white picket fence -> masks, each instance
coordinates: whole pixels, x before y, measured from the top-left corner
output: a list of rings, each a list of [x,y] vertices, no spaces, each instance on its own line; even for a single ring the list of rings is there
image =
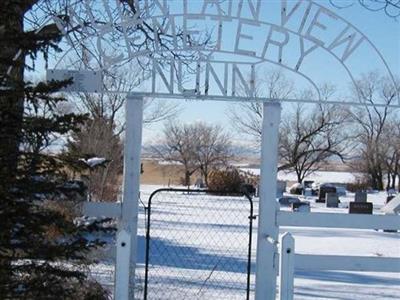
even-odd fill
[[[280,248],[279,275],[280,285],[279,294],[280,300],[292,300],[294,291],[294,269],[356,271],[363,272],[400,272],[400,258],[384,257],[352,256],[326,255],[315,255],[295,254],[295,240],[291,234],[288,232],[281,236],[280,243]],[[327,213],[297,213],[278,211],[277,216],[278,226],[318,227],[370,229],[379,230],[400,230],[400,216],[396,215],[366,215]]]

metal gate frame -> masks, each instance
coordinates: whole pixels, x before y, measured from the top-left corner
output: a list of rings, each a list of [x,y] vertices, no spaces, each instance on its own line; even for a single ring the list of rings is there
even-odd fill
[[[247,192],[243,191],[239,192],[221,191],[198,189],[161,188],[156,190],[150,195],[147,206],[145,207],[146,217],[145,255],[145,267],[144,290],[144,300],[147,300],[148,286],[148,272],[149,268],[150,248],[150,243],[151,235],[150,237],[151,227],[151,206],[153,198],[159,193],[164,192],[183,192],[197,194],[208,194],[224,196],[244,196],[248,200],[250,205],[249,213],[249,232],[247,260],[247,272],[246,295],[246,300],[250,300],[250,287],[251,265],[252,238],[253,226],[253,220],[257,219],[254,214],[253,199]]]

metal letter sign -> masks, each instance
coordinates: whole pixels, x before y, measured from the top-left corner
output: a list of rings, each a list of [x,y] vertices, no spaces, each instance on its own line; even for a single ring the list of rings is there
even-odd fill
[[[254,92],[258,83],[256,74],[267,66],[275,65],[296,76],[315,91],[315,99],[280,99],[284,101],[324,102],[346,104],[360,104],[359,101],[327,100],[321,99],[318,87],[322,85],[320,73],[314,71],[324,69],[341,72],[339,78],[345,78],[354,84],[362,72],[379,69],[394,83],[394,77],[387,63],[377,49],[366,36],[350,23],[318,3],[306,0],[291,1],[231,0],[221,1],[199,0],[194,1],[138,0],[132,1],[134,13],[118,0],[99,1],[83,0],[71,7],[68,22],[56,16],[52,17],[59,29],[67,35],[65,41],[70,49],[59,61],[65,61],[66,56],[78,53],[89,66],[104,71],[129,63],[145,66],[140,85],[135,90],[125,91],[138,93],[142,96],[209,99],[235,101],[267,101],[268,99]],[[80,34],[68,35],[69,29],[80,27]],[[360,59],[366,52],[369,58],[368,65]],[[397,94],[397,102],[389,105],[400,106],[400,98]],[[354,70],[361,70],[359,74]]]

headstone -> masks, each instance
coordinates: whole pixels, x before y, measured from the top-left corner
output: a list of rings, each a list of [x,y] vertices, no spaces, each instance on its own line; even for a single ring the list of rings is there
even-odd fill
[[[326,203],[326,207],[335,208],[337,208],[339,203],[339,199],[337,194],[335,193],[326,193],[325,201]]]
[[[380,209],[382,211],[387,214],[400,214],[400,195],[398,195]]]
[[[321,186],[319,190],[319,196],[316,202],[319,202],[324,203],[325,201],[326,193],[336,193],[336,188],[335,186],[327,185],[325,186]]]
[[[298,202],[296,203],[292,203],[291,207],[293,212],[310,212],[310,203],[308,202]]]
[[[349,213],[352,214],[372,214],[373,210],[373,203],[367,202],[350,202],[349,209]]]
[[[367,194],[368,193],[359,191],[355,193],[355,198],[354,202],[363,203],[367,202]]]
[[[277,190],[276,197],[278,198],[283,196],[284,192],[286,192],[286,190],[287,182],[285,181],[278,180],[277,183]]]
[[[304,195],[305,197],[309,197],[313,196],[312,189],[310,188],[305,188],[304,191]]]

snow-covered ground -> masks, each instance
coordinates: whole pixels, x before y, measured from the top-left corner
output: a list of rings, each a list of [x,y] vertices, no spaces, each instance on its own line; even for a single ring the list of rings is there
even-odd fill
[[[305,180],[315,181],[321,183],[329,182],[338,183],[352,183],[357,181],[361,177],[361,173],[344,172],[330,171],[317,171],[307,176]],[[295,172],[278,171],[278,180],[293,181],[297,182],[297,178]],[[241,167],[240,169],[245,172],[248,172],[255,175],[260,175],[260,169],[252,168],[245,168]]]
[[[242,198],[211,196],[188,196],[181,193],[171,195],[161,194],[154,199],[152,210],[149,281],[149,299],[245,299],[249,213],[249,202]],[[370,273],[335,271],[323,271],[295,270],[295,299],[400,299],[400,273]],[[281,228],[281,233],[289,231],[295,236],[296,252],[304,254],[325,254],[367,256],[400,257],[400,233],[390,233],[372,230],[305,228]],[[137,296],[139,300],[142,295],[144,272],[144,239],[145,221],[144,210],[140,209],[137,279]],[[103,258],[100,263],[93,266],[93,276],[112,291],[113,285],[113,264],[112,260],[113,250],[108,258]],[[325,208],[323,204],[315,203],[313,198],[309,198],[312,212],[332,212],[347,213],[347,203],[354,198],[353,193],[341,198],[340,208]],[[257,219],[254,224],[252,248],[252,257],[251,296],[254,296],[254,280]],[[374,202],[374,213],[378,213],[385,200],[385,193],[368,194],[368,201]],[[141,200],[147,204],[149,194],[160,186],[141,186]],[[255,198],[254,205],[256,216],[258,202]]]

